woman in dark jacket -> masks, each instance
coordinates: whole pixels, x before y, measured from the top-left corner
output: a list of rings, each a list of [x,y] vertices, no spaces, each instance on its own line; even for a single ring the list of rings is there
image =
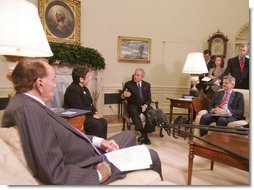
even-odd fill
[[[104,119],[102,114],[98,112],[94,105],[93,104],[93,100],[90,92],[88,88],[86,87],[89,81],[89,76],[86,74],[90,71],[89,70],[86,66],[77,66],[73,69],[72,73],[72,77],[73,81],[67,89],[64,95],[64,103],[63,107],[66,108],[72,108],[90,110],[91,112],[87,114],[86,113],[86,118],[84,123],[84,127],[85,133],[89,135],[93,135],[106,139],[107,137],[107,121]]]

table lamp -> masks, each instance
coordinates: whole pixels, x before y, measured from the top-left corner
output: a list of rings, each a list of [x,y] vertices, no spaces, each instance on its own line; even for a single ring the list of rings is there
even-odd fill
[[[0,55],[14,56],[21,57],[48,57],[53,55],[41,23],[38,13],[37,7],[33,4],[25,0],[0,0],[0,27],[1,25],[0,34]]]
[[[189,53],[186,60],[183,68],[182,73],[187,73],[191,75],[191,84],[190,95],[194,95],[195,96],[197,95],[197,91],[196,84],[200,83],[199,82],[199,75],[201,74],[208,73],[208,71],[206,63],[203,56],[203,53],[197,52],[192,52],[194,53]]]

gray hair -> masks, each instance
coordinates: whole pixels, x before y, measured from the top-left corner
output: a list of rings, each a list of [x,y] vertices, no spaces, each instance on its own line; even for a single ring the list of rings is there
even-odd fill
[[[134,73],[134,74],[139,71],[141,72],[141,75],[143,79],[145,75],[145,71],[141,68],[137,68]]]
[[[223,77],[223,81],[224,79],[227,80],[232,84],[235,85],[235,78],[234,77],[230,75],[227,75]]]

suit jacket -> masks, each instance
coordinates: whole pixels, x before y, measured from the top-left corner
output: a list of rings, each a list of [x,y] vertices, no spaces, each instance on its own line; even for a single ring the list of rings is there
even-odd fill
[[[232,91],[232,92],[230,95],[228,103],[228,108],[230,111],[233,117],[234,117],[240,120],[244,118],[243,116],[244,112],[244,101],[243,94],[239,92]],[[221,102],[225,93],[225,91],[219,91],[215,93],[208,108],[209,113],[212,109],[217,107]]]
[[[9,127],[16,123],[18,127],[20,134],[26,159],[35,177],[39,179],[44,184],[92,184],[94,185],[99,184],[98,174],[94,166],[100,162],[102,157],[96,154],[91,144],[64,119],[60,117],[38,101],[24,94],[18,94],[10,100],[3,117],[3,127]],[[115,173],[106,182],[111,182],[117,179],[121,174],[117,172],[117,169],[111,164],[112,173]],[[92,135],[88,137],[92,140]]]
[[[64,96],[64,102],[63,107],[66,108],[72,108],[89,110],[92,112],[88,114],[85,115],[89,116],[93,115],[97,110],[93,104],[93,100],[90,92],[88,88],[87,87],[83,87],[83,89],[79,84],[71,83],[71,85],[67,88],[65,93]]]
[[[235,57],[230,59],[229,58],[227,65],[226,72],[225,70],[224,76],[229,74],[234,77],[235,77],[236,81],[235,86],[235,88],[244,89],[249,89],[249,60],[246,56],[245,61],[244,67],[242,73],[240,70],[240,65],[238,56]]]
[[[128,103],[128,104],[139,107],[145,104],[149,107],[151,103],[151,92],[150,85],[149,83],[142,80],[141,86],[142,90],[142,99],[140,98],[137,83],[132,80],[127,82],[126,82],[124,86],[123,90],[127,90],[126,89],[130,92],[131,92],[131,96],[127,98],[126,99]]]
[[[208,71],[212,68],[214,67],[214,61],[210,59],[208,63],[207,62],[207,67]]]

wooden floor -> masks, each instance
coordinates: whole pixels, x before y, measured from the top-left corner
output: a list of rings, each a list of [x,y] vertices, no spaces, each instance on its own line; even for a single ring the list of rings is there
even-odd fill
[[[189,149],[188,145],[188,141],[181,138],[176,139],[171,136],[169,136],[164,132],[164,137],[159,137],[159,130],[157,130],[153,133],[149,134],[152,144],[146,146],[157,151],[160,157],[162,163],[162,167],[164,179],[171,184],[180,185],[187,185],[188,156]],[[236,185],[239,187],[245,187],[249,186],[250,182],[250,177],[249,173],[241,170],[224,165],[219,163],[215,163],[213,172],[210,169],[210,161],[204,158],[197,156],[194,157],[194,162],[192,180],[192,185],[219,185],[221,186]],[[122,127],[122,119],[115,116],[104,116],[108,121],[108,130],[110,136],[117,133],[121,131]],[[138,133],[134,131],[132,126],[132,131],[138,135]]]

